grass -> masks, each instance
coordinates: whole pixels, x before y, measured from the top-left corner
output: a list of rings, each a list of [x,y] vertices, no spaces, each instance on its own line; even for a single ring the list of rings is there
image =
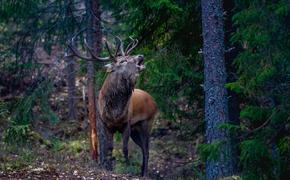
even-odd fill
[[[114,157],[116,157],[116,163],[114,171],[115,172],[119,174],[129,174],[138,175],[142,172],[140,170],[142,162],[142,153],[134,149],[129,152],[129,164],[126,164],[125,159],[121,150],[120,149],[116,149],[113,153]]]
[[[50,143],[51,146],[46,146],[37,141],[33,144],[29,144],[22,146],[14,146],[6,144],[3,146],[4,142],[0,142],[0,171],[18,171],[23,172],[29,170],[28,166],[33,168],[42,167],[49,173],[50,169],[55,169],[54,172],[64,172],[72,175],[75,171],[85,176],[95,176],[100,170],[96,162],[91,160],[90,151],[90,147],[86,131],[79,131],[76,133],[71,133],[70,136],[54,136],[53,138],[47,139]],[[193,141],[178,141],[175,132],[171,132],[163,137],[157,136],[151,138],[150,147],[149,172],[150,178],[155,179],[162,179],[166,178],[173,179],[183,178],[192,179],[201,179],[203,168],[201,161],[196,163],[187,159],[192,157],[191,153],[188,153],[193,150],[189,146],[190,143],[193,147]],[[122,149],[122,139],[121,134],[115,134],[113,155],[115,158],[114,173],[118,174],[129,175],[139,175],[141,171],[142,159],[141,150],[131,139],[129,143],[129,156],[130,164],[127,165],[123,156]]]
[[[3,171],[7,171],[18,170],[23,168],[27,166],[37,159],[36,158],[33,151],[27,146],[20,147],[16,145],[9,145],[2,142],[1,144],[0,142],[0,153],[1,151],[0,158],[0,170]]]

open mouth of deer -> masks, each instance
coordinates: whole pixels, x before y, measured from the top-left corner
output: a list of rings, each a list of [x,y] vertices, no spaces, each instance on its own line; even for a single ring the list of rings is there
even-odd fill
[[[140,66],[144,64],[144,56],[142,55],[138,55],[138,60],[137,65],[141,65]]]
[[[144,60],[144,56],[142,55],[138,55],[137,58],[137,63],[136,64],[140,72],[141,71],[145,69]]]

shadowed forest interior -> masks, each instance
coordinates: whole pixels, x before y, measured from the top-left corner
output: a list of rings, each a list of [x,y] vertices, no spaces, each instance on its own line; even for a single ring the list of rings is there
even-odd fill
[[[0,179],[151,179],[178,180],[182,179],[213,180],[218,179],[273,180],[288,180],[290,175],[290,0],[104,0],[0,0]]]

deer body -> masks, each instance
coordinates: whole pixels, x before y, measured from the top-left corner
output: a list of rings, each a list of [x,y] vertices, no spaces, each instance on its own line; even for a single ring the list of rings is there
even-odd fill
[[[151,96],[145,91],[138,89],[134,89],[139,70],[136,67],[136,62],[126,59],[125,65],[122,64],[113,70],[109,70],[109,74],[104,82],[99,94],[98,103],[100,115],[105,127],[107,136],[107,155],[111,157],[113,146],[113,134],[117,131],[121,132],[123,137],[123,152],[126,160],[128,163],[128,142],[130,135],[133,140],[142,150],[143,157],[142,170],[142,176],[146,175],[148,170],[149,146],[149,137],[155,115],[157,111],[157,105]],[[141,58],[143,62],[143,56],[136,58]],[[123,62],[120,60],[116,62]],[[135,57],[129,57],[134,59]]]
[[[115,38],[120,42],[116,49],[114,56],[112,53],[107,42],[106,43],[106,47],[110,56],[111,57],[98,57],[87,44],[85,40],[84,43],[90,55],[90,57],[82,55],[82,54],[75,46],[74,41],[78,35],[84,31],[83,29],[74,36],[68,46],[75,56],[90,61],[98,60],[99,61],[104,61],[113,60],[113,62],[105,66],[107,69],[108,75],[99,93],[98,102],[98,108],[101,119],[104,125],[104,129],[106,140],[104,153],[106,157],[105,156],[105,161],[109,163],[107,165],[103,164],[107,169],[112,170],[112,163],[113,136],[116,131],[122,132],[123,138],[123,152],[126,160],[128,163],[128,142],[130,135],[133,140],[142,150],[143,157],[142,170],[142,176],[147,175],[148,168],[149,148],[149,137],[155,115],[157,111],[157,107],[155,102],[151,96],[146,92],[142,90],[134,88],[135,84],[140,72],[145,68],[143,55],[137,55],[133,56],[128,54],[137,46],[139,40],[130,38],[132,41],[124,51],[124,49],[122,40],[118,37]]]
[[[119,96],[121,101],[118,106],[116,101],[120,99],[115,99],[115,108],[113,107],[109,107],[110,101],[105,99],[106,95],[106,89],[102,89],[99,94],[99,107],[100,113],[103,118],[103,120],[107,126],[107,127],[118,130],[122,129],[123,126],[128,123],[132,126],[140,121],[148,120],[148,130],[151,131],[154,117],[157,111],[157,106],[151,95],[144,91],[140,89],[133,89],[130,95],[129,93],[127,98],[121,99],[122,95],[120,95],[116,92],[115,96]]]
[[[131,107],[130,108],[132,112],[132,116],[130,120],[132,120],[130,122],[131,126],[142,120],[147,120],[148,122],[148,130],[151,131],[154,117],[155,117],[157,110],[157,106],[154,100],[151,95],[144,91],[139,89],[134,89],[134,91],[131,99],[130,102]]]

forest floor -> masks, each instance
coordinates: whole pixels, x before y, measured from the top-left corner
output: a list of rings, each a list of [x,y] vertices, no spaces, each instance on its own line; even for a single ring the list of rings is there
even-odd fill
[[[96,163],[90,159],[89,148],[87,133],[80,128],[80,124],[75,122],[62,122],[55,126],[50,132],[55,132],[54,138],[47,140],[38,139],[39,142],[32,142],[25,145],[8,145],[1,142],[0,149],[0,179],[109,179],[191,179],[201,179],[203,168],[203,164],[200,162],[196,153],[196,145],[202,141],[202,137],[197,135],[191,140],[184,140],[180,138],[178,134],[180,130],[172,127],[159,127],[154,129],[152,133],[150,145],[149,174],[149,178],[143,178],[139,177],[142,155],[140,149],[130,139],[129,147],[130,165],[125,165],[121,150],[121,142],[119,133],[115,137],[114,151],[112,155],[116,158],[114,172],[109,172],[99,169]],[[35,134],[32,139],[36,140]]]
[[[202,125],[199,118],[188,120],[182,120],[170,121],[159,118],[156,118],[150,141],[149,176],[146,178],[139,177],[142,160],[142,154],[140,148],[134,144],[132,140],[129,141],[129,153],[130,165],[126,165],[122,153],[121,135],[116,133],[115,138],[113,155],[115,158],[114,171],[110,172],[100,169],[96,162],[92,161],[90,157],[87,124],[84,119],[86,115],[82,101],[78,105],[78,120],[72,121],[64,120],[67,113],[65,106],[67,93],[63,92],[59,92],[59,94],[54,94],[52,106],[60,119],[58,123],[54,124],[45,120],[41,120],[41,116],[30,125],[25,131],[27,142],[23,144],[17,144],[13,143],[9,144],[2,142],[3,138],[0,139],[0,179],[102,179],[107,180],[116,179],[163,179],[167,180],[182,179],[202,179],[204,169],[204,165],[197,154],[197,150],[198,144],[203,142],[202,130]],[[0,138],[2,137],[9,124],[9,120],[0,120]],[[36,115],[40,114],[36,111]],[[14,137],[11,137],[12,142]]]

